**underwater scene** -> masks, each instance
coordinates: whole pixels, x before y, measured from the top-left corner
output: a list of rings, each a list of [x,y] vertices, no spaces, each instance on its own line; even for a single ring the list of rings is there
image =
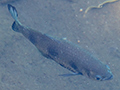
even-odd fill
[[[0,0],[0,90],[62,90],[120,90],[120,71],[119,73],[120,65],[120,18],[120,0],[66,0]]]

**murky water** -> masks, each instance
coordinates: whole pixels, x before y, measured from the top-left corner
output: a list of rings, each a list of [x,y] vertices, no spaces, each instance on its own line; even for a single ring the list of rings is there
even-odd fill
[[[70,41],[81,46],[82,47],[88,50],[92,53],[103,62],[108,65],[113,73],[114,77],[112,80],[102,82],[98,82],[90,79],[83,76],[78,76],[62,77],[58,75],[72,73],[59,65],[53,61],[42,56],[36,48],[26,39],[20,34],[11,30],[11,26],[14,21],[7,10],[7,6],[8,0],[1,0],[0,3],[5,3],[4,5],[0,5],[0,63],[0,89],[3,90],[62,90],[60,89],[68,90],[120,90],[120,75],[119,71],[120,65],[119,66],[120,60],[119,61],[120,53],[120,2],[111,3],[104,6],[104,8],[91,10],[87,13],[85,17],[83,17],[85,9],[91,5],[95,6],[103,2],[104,0],[95,1],[81,0],[22,0],[11,2],[15,0],[9,0],[9,3],[16,7],[19,15],[19,19],[24,25],[32,28],[39,31],[50,35],[54,37],[65,38]],[[80,8],[82,10],[80,13]]]

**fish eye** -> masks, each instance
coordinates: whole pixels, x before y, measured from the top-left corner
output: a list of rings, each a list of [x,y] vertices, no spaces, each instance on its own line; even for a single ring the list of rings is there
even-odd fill
[[[99,75],[96,75],[96,80],[101,80],[103,78]]]

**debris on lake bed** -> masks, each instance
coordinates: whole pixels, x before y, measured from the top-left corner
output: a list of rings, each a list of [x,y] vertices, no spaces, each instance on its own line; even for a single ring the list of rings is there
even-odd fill
[[[85,17],[85,16],[89,10],[94,9],[99,9],[103,7],[105,5],[109,3],[112,3],[120,0],[108,0],[104,1],[103,3],[101,3],[97,6],[91,6],[86,9],[83,17]]]

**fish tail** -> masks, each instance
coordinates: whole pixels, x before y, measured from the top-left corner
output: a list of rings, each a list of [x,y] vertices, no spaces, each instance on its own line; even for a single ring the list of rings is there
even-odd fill
[[[8,9],[11,15],[15,21],[13,22],[12,27],[13,30],[19,32],[19,28],[18,27],[22,25],[19,21],[18,19],[18,15],[17,11],[15,7],[9,4],[8,5]]]

